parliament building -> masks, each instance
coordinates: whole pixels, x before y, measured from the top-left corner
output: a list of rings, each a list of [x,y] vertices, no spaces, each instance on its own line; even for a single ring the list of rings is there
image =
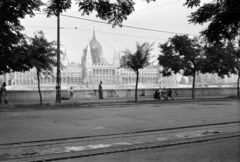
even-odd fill
[[[104,82],[103,83],[103,87],[107,89],[118,88],[134,88],[136,81],[136,74],[132,71],[123,68],[119,68],[120,64],[120,52],[119,52],[116,43],[113,53],[113,59],[111,63],[108,63],[104,57],[103,49],[101,45],[96,38],[95,32],[93,29],[93,35],[91,40],[86,43],[86,47],[83,51],[83,55],[80,63],[70,63],[66,50],[62,56],[61,54],[61,61],[64,67],[61,71],[61,85],[62,89],[68,89],[69,87],[73,87],[76,89],[87,88],[91,88],[96,89],[100,81]],[[176,75],[173,75],[169,77],[163,77],[159,72],[160,65],[151,65],[143,69],[140,69],[139,74],[139,88],[167,87],[176,87],[177,84]],[[7,74],[1,79],[0,77],[0,82],[4,80],[8,86],[11,86],[15,89],[36,89],[37,81],[36,69],[31,69],[30,71],[22,72],[16,72]],[[54,69],[53,73],[42,73],[40,79],[41,87],[47,89],[51,89],[55,88],[56,82],[56,69]]]

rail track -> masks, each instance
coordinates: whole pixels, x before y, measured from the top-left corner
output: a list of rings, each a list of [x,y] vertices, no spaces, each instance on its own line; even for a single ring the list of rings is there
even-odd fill
[[[233,122],[217,123],[214,124],[198,125],[189,126],[173,128],[149,130],[123,133],[101,135],[95,136],[88,136],[67,138],[46,140],[36,141],[31,141],[14,143],[0,144],[0,161],[5,162],[16,162],[23,161],[34,162],[55,161],[101,155],[106,154],[110,154],[123,152],[130,151],[134,151],[146,149],[150,149],[195,143],[210,141],[229,138],[234,137],[239,137],[240,133],[239,129],[240,121]]]

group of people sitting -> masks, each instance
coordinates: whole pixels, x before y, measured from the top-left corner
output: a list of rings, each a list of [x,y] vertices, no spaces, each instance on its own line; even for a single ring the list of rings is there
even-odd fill
[[[163,88],[163,90],[160,86],[160,88],[156,90],[153,97],[155,98],[153,99],[156,99],[161,100],[162,96],[164,100],[170,100],[168,99],[173,100],[173,91],[170,87],[169,89]]]

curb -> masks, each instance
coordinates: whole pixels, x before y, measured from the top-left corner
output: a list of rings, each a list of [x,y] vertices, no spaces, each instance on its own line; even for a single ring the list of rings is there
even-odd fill
[[[162,101],[154,100],[140,100],[136,102],[137,101],[131,100],[122,101],[108,102],[109,101],[103,102],[77,102],[73,103],[53,104],[47,103],[42,106],[41,106],[38,104],[31,104],[25,105],[27,104],[22,104],[10,105],[12,104],[6,105],[0,105],[0,112],[2,112],[12,110],[44,110],[51,109],[51,110],[63,108],[89,108],[91,107],[96,108],[96,106],[100,106],[98,107],[105,106],[110,106],[115,105],[115,106],[119,105],[119,106],[123,105],[142,104],[142,103],[147,104],[157,104],[155,103],[163,104],[167,104],[184,103],[203,102],[203,101],[207,102],[212,101],[240,101],[240,99],[238,98],[199,98],[194,100],[190,99],[184,99],[166,100],[168,101],[160,100]]]

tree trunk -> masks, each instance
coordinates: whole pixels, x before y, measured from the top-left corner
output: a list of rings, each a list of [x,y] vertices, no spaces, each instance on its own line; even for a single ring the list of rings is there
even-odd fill
[[[39,77],[40,73],[38,69],[37,72],[37,76],[38,84],[38,88],[40,99],[40,106],[42,106],[42,97],[40,87],[40,77],[39,79],[40,75]]]
[[[138,92],[137,94],[138,90],[138,84],[139,72],[137,71],[136,83],[135,90],[135,101],[138,101],[138,95],[137,97]]]
[[[239,88],[240,76],[240,71],[239,71],[237,84],[237,94],[239,98],[240,96]]]
[[[193,76],[192,89],[192,99],[195,99],[195,82],[196,72],[194,72]]]

